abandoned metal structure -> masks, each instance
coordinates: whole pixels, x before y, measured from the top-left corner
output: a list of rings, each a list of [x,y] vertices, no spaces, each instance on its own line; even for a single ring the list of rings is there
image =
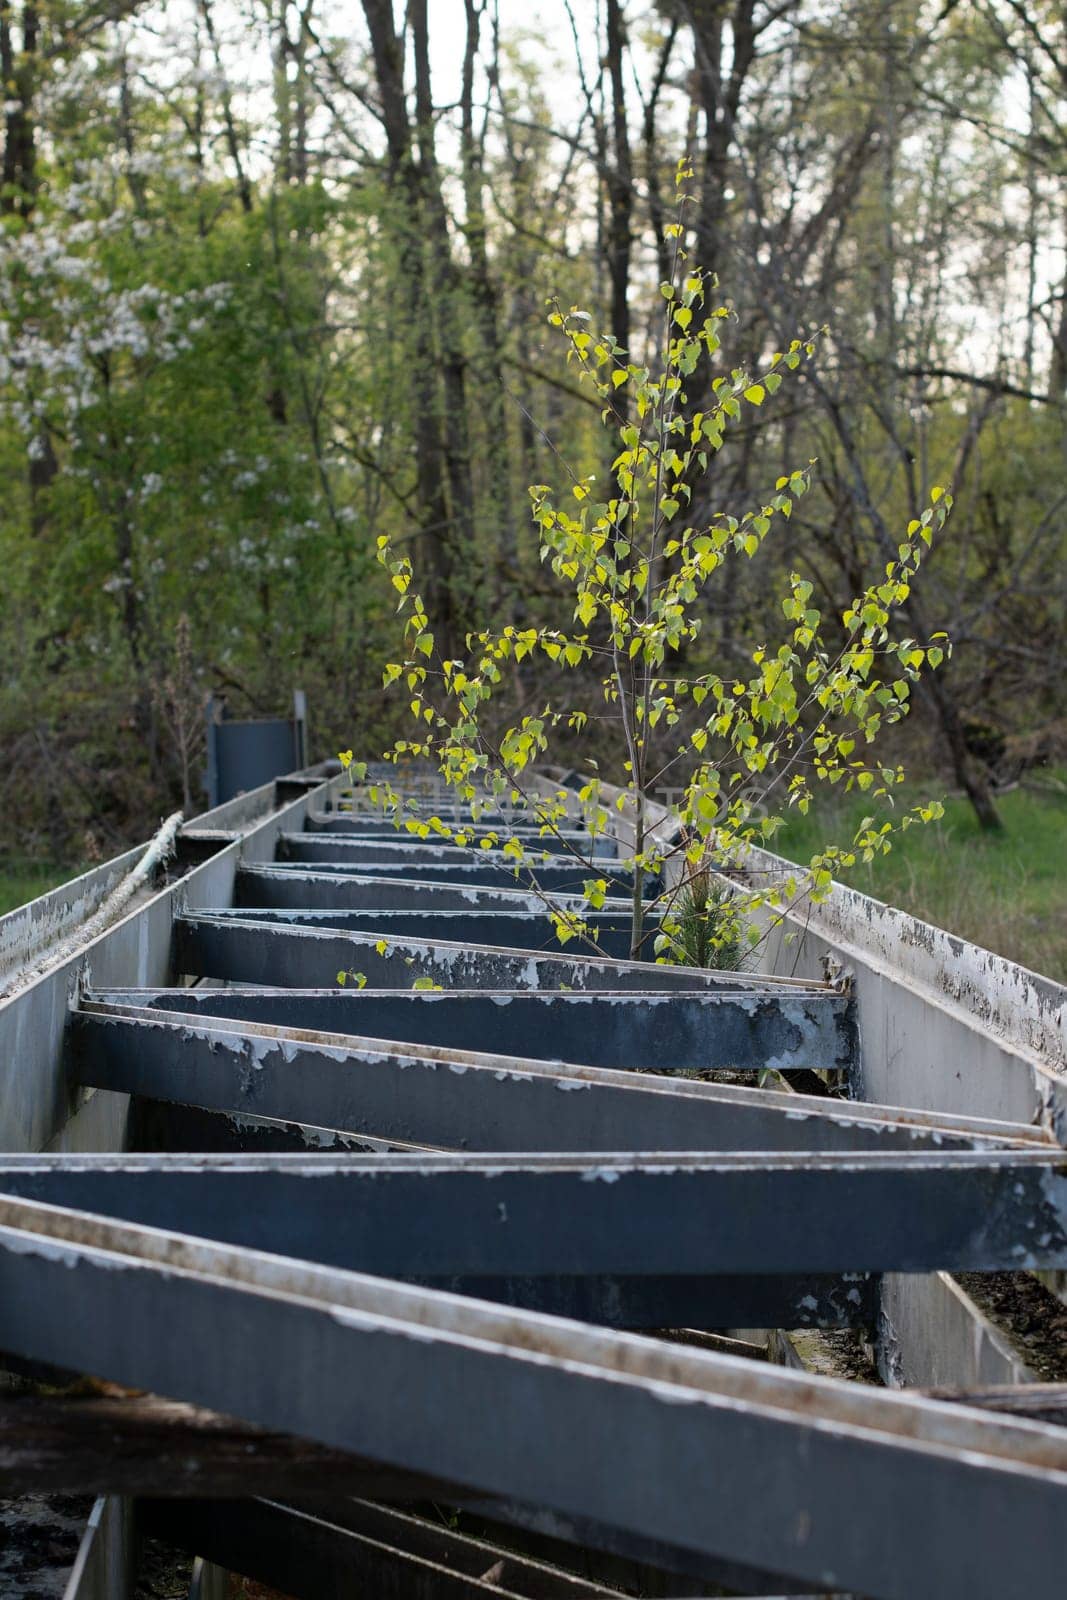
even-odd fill
[[[65,1600],[127,1600],[139,1532],[195,1556],[188,1593],[212,1600],[234,1570],[292,1596],[851,1594],[897,1600],[1062,1596],[1067,1560],[1067,1421],[1054,1337],[1032,1348],[990,1302],[990,1284],[1029,1296],[1030,1334],[1054,1314],[1067,1256],[1067,1096],[1063,989],[843,889],[766,943],[762,972],[720,973],[626,961],[624,900],[591,915],[605,956],[572,955],[554,941],[541,899],[500,854],[423,841],[349,805],[341,777],[313,768],[243,796],[182,827],[166,880],[146,887],[86,943],[77,932],[128,876],[137,851],[0,920],[0,1344],[0,1474],[5,1494],[95,1494]],[[554,898],[582,893],[578,823],[537,876]],[[508,827],[537,841],[536,817],[521,814]],[[427,785],[412,806],[442,803]]]

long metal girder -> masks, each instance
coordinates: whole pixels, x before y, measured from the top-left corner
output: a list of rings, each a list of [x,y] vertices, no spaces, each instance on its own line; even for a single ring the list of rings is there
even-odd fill
[[[357,973],[373,987],[411,989],[416,979],[428,979],[439,987],[463,989],[590,991],[618,990],[672,992],[686,990],[733,990],[779,998],[784,989],[760,977],[643,962],[611,961],[563,951],[542,952],[438,939],[429,940],[323,926],[309,927],[264,922],[251,912],[240,918],[197,913],[176,919],[174,967],[186,975],[281,987],[314,988],[338,972]],[[796,984],[793,992],[819,994],[819,986]]]
[[[344,831],[329,830],[307,831],[292,836],[296,842],[281,859],[311,865],[320,860],[369,863],[384,862],[446,865],[463,861],[479,861],[516,868],[516,860],[500,848],[503,839],[521,846],[527,864],[584,865],[586,877],[608,876],[626,871],[612,842],[575,835],[543,835],[537,831],[508,830],[492,836],[471,832],[461,845],[430,836],[426,840],[403,833],[348,828]]]
[[[279,846],[279,855],[283,860],[310,862],[325,860],[356,862],[373,861],[419,864],[450,863],[468,861],[507,866],[514,870],[515,860],[487,840],[484,845],[473,839],[465,846],[401,836],[386,840],[379,836],[365,837],[354,833],[314,832],[305,831],[283,834]],[[529,862],[538,865],[571,866],[597,861],[596,872],[612,873],[617,856],[591,855],[588,841],[583,842],[576,836],[566,840],[533,836],[518,840]]]
[[[72,1071],[83,1084],[244,1115],[283,1119],[372,1137],[447,1148],[489,1151],[786,1151],[1049,1147],[1048,1137],[1038,1129],[711,1082],[427,1046],[409,1049],[346,1035],[311,1035],[299,1030],[86,1002],[72,1020]]]
[[[447,873],[459,869],[503,874],[500,882],[514,884],[520,875],[532,871],[540,882],[543,874],[561,874],[576,883],[579,891],[587,878],[603,876],[621,892],[632,891],[633,875],[613,857],[587,855],[580,845],[562,847],[553,839],[529,839],[513,841],[522,846],[523,856],[518,859],[498,848],[475,845],[437,844],[427,841],[383,841],[338,834],[301,832],[284,833],[279,840],[278,859],[282,863],[341,866],[348,870],[374,870],[416,868],[431,877],[433,867]],[[651,873],[650,884],[659,882],[659,873]]]
[[[13,1199],[0,1202],[0,1346],[206,1405],[478,1489],[585,1516],[677,1545],[892,1600],[934,1593],[948,1600],[988,1600],[1019,1592],[1038,1600],[1061,1594],[1067,1497],[1067,1435],[1057,1429],[799,1374],[278,1257]]]
[[[341,1155],[0,1157],[0,1188],[48,1203],[170,1229],[388,1277],[447,1280],[558,1277],[698,1277],[760,1272],[791,1275],[856,1271],[1067,1269],[1067,1164],[1061,1151],[954,1151],[937,1153],[736,1154],[519,1155],[413,1154]]]
[[[234,902],[241,906],[293,906],[303,908],[339,908],[382,910],[403,910],[419,907],[428,910],[499,910],[531,911],[544,918],[548,903],[562,910],[584,911],[583,894],[562,891],[543,896],[521,886],[485,885],[442,882],[433,878],[391,877],[386,874],[326,870],[321,864],[306,871],[276,863],[266,866],[247,866],[238,871]],[[629,915],[629,902],[618,897],[609,897],[604,906],[617,917]]]
[[[258,924],[339,928],[372,933],[378,938],[410,937],[425,942],[442,940],[469,946],[503,947],[557,956],[562,953],[559,941],[542,910],[411,907],[403,909],[276,907],[249,904],[241,907],[217,907],[209,914],[218,921],[254,919]],[[630,952],[630,928],[624,914],[588,911],[582,915],[598,953],[612,960],[627,960]],[[566,949],[588,954],[591,947],[579,936]],[[652,939],[645,946],[651,955]]]
[[[714,988],[704,992],[670,993],[440,990],[266,989],[231,986],[221,990],[104,990],[94,998],[115,1004],[268,1023],[296,1028],[503,1053],[545,1060],[570,1059],[590,1066],[646,1070],[776,1069],[781,1072],[815,1068],[848,1073],[856,1061],[856,1034],[848,1000],[834,993],[797,991],[775,998],[760,990]]]
[[[618,843],[608,834],[591,835],[586,828],[561,824],[531,824],[484,817],[469,828],[473,842],[480,847],[480,840],[504,836],[550,848],[573,847],[585,855],[601,855],[617,859],[619,854]],[[334,812],[309,812],[305,820],[304,833],[324,833],[361,840],[422,844],[446,849],[453,841],[431,830],[423,840],[409,830],[403,820],[393,820],[369,814]],[[454,827],[454,819],[449,815],[441,819]],[[418,820],[412,817],[413,824],[418,827]]]
[[[309,869],[318,874],[365,878],[370,873],[376,878],[418,884],[424,881],[440,887],[449,886],[483,889],[490,887],[530,892],[538,888],[554,900],[560,895],[582,897],[586,883],[598,877],[603,878],[609,896],[628,898],[632,892],[632,878],[624,873],[612,873],[608,867],[596,874],[581,863],[551,864],[525,867],[505,861],[465,860],[456,852],[454,859],[424,863],[396,862],[378,859],[364,863],[334,858],[317,857],[307,862],[280,858],[274,864],[277,871],[301,873]],[[650,882],[646,894],[655,892],[655,884]]]

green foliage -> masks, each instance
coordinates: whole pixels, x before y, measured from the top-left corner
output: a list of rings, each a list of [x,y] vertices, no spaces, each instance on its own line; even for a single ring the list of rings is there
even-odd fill
[[[723,512],[690,524],[685,515],[732,431],[815,358],[817,338],[797,338],[757,366],[708,375],[729,310],[712,299],[716,284],[682,248],[684,183],[692,174],[683,163],[678,170],[679,220],[669,226],[675,275],[664,283],[661,340],[655,364],[636,362],[582,310],[552,304],[549,320],[566,342],[567,358],[601,403],[603,424],[616,437],[609,495],[598,499],[595,476],[572,474],[564,496],[539,483],[530,489],[542,560],[567,590],[572,615],[566,626],[486,629],[468,636],[468,658],[442,656],[408,558],[383,534],[377,542],[405,620],[406,658],[385,668],[384,683],[404,690],[417,731],[388,752],[392,760],[428,759],[476,814],[493,800],[536,802],[546,840],[556,837],[576,799],[564,788],[545,796],[533,778],[558,730],[583,730],[590,713],[554,695],[495,732],[488,711],[510,668],[530,657],[546,657],[562,678],[595,672],[602,700],[597,719],[615,734],[615,758],[608,778],[595,766],[575,796],[593,838],[607,831],[612,810],[623,821],[630,847],[624,866],[633,872],[632,951],[643,948],[646,882],[665,873],[667,882],[651,905],[665,916],[656,951],[667,955],[678,941],[677,894],[707,870],[742,868],[748,848],[772,838],[785,809],[807,812],[819,783],[885,800],[904,774],[870,753],[879,732],[906,717],[918,676],[941,665],[948,646],[942,633],[923,641],[895,637],[890,626],[908,599],[924,554],[947,517],[952,498],[935,488],[930,506],[909,522],[882,574],[835,617],[815,606],[813,583],[793,570],[781,601],[786,638],[755,650],[744,675],[689,669],[710,607],[709,588],[730,585],[734,567],[757,559],[810,489],[812,461],[778,477],[773,489],[739,516]],[[895,824],[866,815],[847,847],[817,850],[801,875],[739,896],[743,916],[768,907],[775,915],[804,896],[826,894],[834,869],[888,850]],[[667,826],[647,808],[646,792],[672,773],[684,786]],[[548,903],[560,938],[589,934],[581,916]],[[584,889],[588,907],[603,905],[609,885],[591,875]],[[938,815],[937,805],[917,805],[900,818],[897,828]],[[452,838],[455,830],[436,818],[406,825]],[[753,781],[777,807],[770,816],[757,816]],[[517,839],[503,846],[517,864],[534,865]],[[376,792],[383,805],[399,804],[388,785]]]
[[[956,654],[909,724],[878,740],[883,765],[966,766],[939,706],[1000,736],[1062,716],[1063,569],[1062,13],[1050,4],[944,9],[936,17],[909,0],[792,10],[737,60],[713,7],[656,8],[630,29],[621,76],[629,89],[613,119],[612,61],[594,21],[575,116],[549,83],[539,45],[467,7],[473,104],[415,104],[413,10],[394,84],[369,48],[366,17],[73,7],[69,0],[8,9],[12,50],[0,187],[0,847],[59,861],[108,853],[143,835],[187,791],[198,802],[205,692],[223,689],[236,714],[276,714],[301,684],[312,706],[316,750],[349,737],[377,750],[399,734],[418,744],[430,730],[424,710],[461,720],[444,661],[469,693],[488,764],[509,788],[547,744],[588,781],[632,785],[627,729],[648,790],[685,788],[714,819],[771,785],[768,829],[830,781],[875,817],[894,791],[877,766],[855,771],[878,705],[862,729],[829,714],[830,733],[857,744],[824,774],[751,715],[756,698],[794,713],[807,736],[818,713],[795,632],[811,610],[831,660],[848,642],[841,616],[886,570],[899,542],[890,531],[920,521],[935,481],[952,484],[954,517],[890,627],[920,651],[937,619],[956,639]],[[381,664],[394,656],[393,579],[375,560],[375,538],[418,570],[432,653],[410,652],[429,677],[380,696]],[[681,129],[702,138],[691,186],[700,196],[662,237]],[[692,239],[731,285],[745,285],[728,316],[711,279],[675,256]],[[737,104],[721,128],[706,122],[700,86],[720,76]],[[632,331],[625,352],[595,331],[622,293]],[[865,687],[905,679],[878,650]],[[399,112],[389,135],[364,112],[370,98]],[[763,812],[734,818],[737,852]],[[409,739],[409,706],[421,694],[418,739]]]
[[[706,969],[736,970],[740,965],[745,951],[744,931],[739,924],[734,898],[725,887],[714,887],[710,868],[692,871],[673,907],[673,919],[676,929],[665,946],[666,958],[675,963]]]

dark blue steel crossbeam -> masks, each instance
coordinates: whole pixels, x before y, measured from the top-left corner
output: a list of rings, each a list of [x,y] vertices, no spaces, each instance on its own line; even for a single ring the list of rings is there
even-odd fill
[[[334,1155],[0,1157],[0,1189],[34,1200],[390,1277],[421,1280],[616,1277],[692,1278],[760,1272],[789,1275],[885,1271],[1067,1269],[1067,1171],[1061,1151],[955,1151],[928,1153],[521,1155],[412,1154]]]
[[[423,836],[404,828],[360,827],[350,819],[341,819],[333,828],[307,818],[303,831],[285,836],[302,847],[335,847],[346,856],[370,858],[378,853],[428,861],[462,853],[497,852],[508,839],[513,839],[534,856],[546,852],[597,862],[601,866],[608,866],[621,858],[615,839],[573,831],[501,828],[494,832],[481,825],[458,835],[462,842],[433,833]]]
[[[835,993],[791,991],[786,995],[742,988],[679,993],[491,991],[429,990],[267,989],[233,987],[224,989],[105,990],[95,997],[110,1003],[269,1023],[281,1026],[556,1060],[620,1069],[659,1070],[768,1069],[786,1072],[802,1069],[851,1070],[856,1063],[856,1024],[848,998]]]
[[[375,938],[403,936],[425,941],[442,940],[467,946],[484,945],[557,955],[564,949],[542,909],[439,909],[431,905],[398,909],[274,907],[248,904],[244,906],[212,908],[210,915],[214,920],[255,920],[258,924],[339,928],[374,934]],[[588,912],[582,913],[598,953],[612,960],[628,960],[630,953],[630,930],[628,918],[619,912]],[[576,937],[564,948],[579,953],[592,953],[589,943]],[[652,959],[655,923],[642,951],[642,960]]]
[[[870,1329],[876,1317],[876,1277],[869,1273],[724,1273],[586,1272],[494,1273],[443,1270],[389,1272],[387,1276],[454,1293],[605,1326],[647,1330],[668,1327]],[[59,1169],[0,1167],[0,1191],[42,1201],[70,1197],[81,1211],[157,1226],[180,1227],[182,1231],[248,1248],[253,1245],[292,1255],[296,1259],[342,1268],[360,1267],[363,1263],[348,1234],[336,1234],[311,1191],[293,1190],[300,1206],[283,1236],[267,1225],[274,1214],[272,1204],[258,1226],[251,1218],[227,1214],[229,1205],[244,1204],[248,1197],[210,1185],[196,1191],[206,1199],[211,1188],[216,1205],[178,1218],[170,1206],[183,1204],[183,1190],[139,1194],[110,1180],[102,1184],[73,1157],[65,1157]],[[232,1156],[159,1155],[141,1159],[201,1162],[206,1170],[221,1171]],[[309,1157],[306,1149],[300,1159],[313,1161],[317,1178],[326,1152]]]
[[[620,853],[619,843],[610,835],[601,833],[594,834],[570,822],[561,824],[511,823],[502,818],[484,817],[476,822],[468,821],[463,827],[477,845],[483,837],[489,841],[513,838],[535,847],[573,847],[581,851],[617,859]],[[310,813],[305,818],[304,833],[326,834],[356,840],[423,844],[446,847],[453,841],[428,827],[425,835],[419,835],[420,820],[412,816],[410,829],[403,819],[396,820],[367,813]],[[449,813],[440,818],[452,829],[458,825]]]
[[[529,893],[536,889],[554,899],[560,895],[581,898],[588,882],[603,878],[608,896],[628,899],[632,893],[632,879],[625,873],[594,872],[580,864],[520,866],[513,863],[458,859],[447,862],[410,863],[375,860],[363,863],[332,859],[319,859],[312,862],[294,861],[279,857],[273,865],[277,871],[285,871],[299,878],[305,873],[362,878],[371,875],[378,879],[418,886],[424,882],[438,887],[453,886],[463,889],[501,889]],[[649,879],[645,898],[658,890],[658,881]]]
[[[564,872],[581,879],[602,876],[615,883],[625,882],[632,885],[632,874],[623,871],[612,857],[587,855],[587,847],[560,848],[560,841],[532,839],[516,841],[522,845],[525,859],[520,862],[499,848],[472,845],[438,844],[428,841],[362,839],[352,836],[291,831],[278,838],[278,857],[283,860],[306,865],[328,863],[365,871],[378,871],[379,865],[395,867],[416,866],[424,870],[435,865],[445,869],[467,866],[474,868],[499,868],[513,880],[517,869],[533,871],[539,879],[543,871]]]
[[[272,906],[310,909],[339,907],[370,910],[507,910],[535,912],[542,918],[547,933],[548,904],[562,910],[583,911],[585,903],[583,895],[561,891],[545,896],[520,886],[462,884],[430,878],[393,877],[383,874],[317,869],[298,870],[281,864],[243,866],[236,875],[235,904],[239,906]],[[617,917],[629,915],[629,901],[610,896],[604,907]]]
[[[1048,1147],[1047,1136],[1035,1128],[731,1085],[428,1046],[409,1048],[341,1035],[309,1035],[276,1027],[131,1008],[119,1011],[89,1002],[73,1019],[70,1071],[82,1084],[248,1116],[269,1118],[411,1144],[480,1151],[760,1150],[764,1151]]]
[[[293,861],[314,862],[320,860],[344,861],[353,864],[379,860],[413,864],[450,863],[469,861],[515,866],[515,859],[488,838],[481,844],[475,838],[461,845],[450,840],[424,839],[403,834],[390,838],[306,831],[282,833],[278,842],[278,854]],[[590,859],[587,841],[582,844],[532,837],[518,841],[531,864],[573,865],[576,861],[584,865]],[[599,867],[609,871],[617,858],[601,857]]]
[[[632,990],[666,992],[732,989],[778,995],[827,993],[823,985],[782,984],[759,976],[660,964],[615,961],[576,954],[559,946],[547,953],[436,939],[431,941],[385,935],[380,931],[351,931],[327,925],[296,926],[263,921],[251,911],[244,917],[197,912],[175,919],[175,968],[186,975],[281,987],[319,987],[339,971],[361,974],[371,987],[411,989],[415,980],[427,978],[444,988],[516,990]]]
[[[1005,1594],[1060,1600],[1067,1515],[1067,1434],[1057,1428],[1003,1419],[898,1393],[886,1393],[386,1281],[15,1199],[0,1201],[0,1349],[207,1406],[475,1490],[626,1529],[636,1535],[884,1600],[1001,1600]]]

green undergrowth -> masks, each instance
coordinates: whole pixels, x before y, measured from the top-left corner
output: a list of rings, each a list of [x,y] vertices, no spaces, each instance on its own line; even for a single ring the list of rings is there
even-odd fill
[[[976,824],[970,806],[963,799],[947,798],[943,820],[911,829],[896,841],[890,853],[840,874],[851,886],[1059,981],[1067,983],[1067,771],[1062,769],[1035,777],[1035,786],[1020,787],[1001,796],[998,803],[1005,830],[1000,834],[985,834]],[[793,816],[775,838],[775,849],[791,859],[802,861],[830,840],[845,844],[871,806],[861,798],[805,817]],[[902,806],[921,797],[937,798],[935,784],[908,783]]]
[[[17,859],[0,862],[0,916],[46,893],[51,889],[75,876],[84,869],[78,866],[64,866],[53,863]]]

